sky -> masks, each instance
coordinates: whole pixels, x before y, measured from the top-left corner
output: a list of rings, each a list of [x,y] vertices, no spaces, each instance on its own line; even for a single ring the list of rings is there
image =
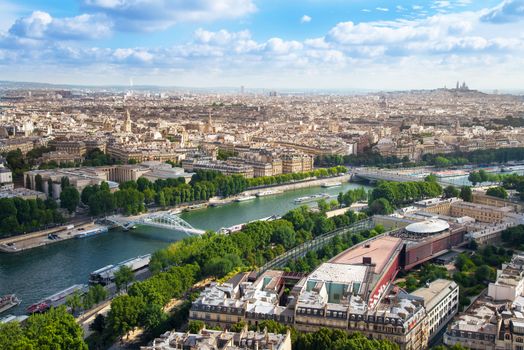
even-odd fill
[[[0,0],[0,80],[5,80],[90,85],[145,85],[201,87],[235,87],[279,89],[411,89],[453,87],[458,79],[477,89],[524,89],[524,0],[300,0]]]

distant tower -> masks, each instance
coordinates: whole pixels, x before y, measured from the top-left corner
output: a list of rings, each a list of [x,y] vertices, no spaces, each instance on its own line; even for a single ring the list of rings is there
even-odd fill
[[[459,90],[460,86],[459,80],[458,82],[457,80],[456,86],[456,90]]]
[[[126,133],[131,133],[132,131],[132,124],[129,111],[127,109],[126,111],[127,116],[124,124],[123,131]]]
[[[245,87],[242,85],[240,88],[240,94],[242,94],[242,96],[245,92]]]

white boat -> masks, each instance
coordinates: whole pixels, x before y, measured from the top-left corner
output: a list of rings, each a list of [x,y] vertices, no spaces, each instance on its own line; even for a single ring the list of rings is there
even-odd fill
[[[6,295],[0,298],[0,313],[1,313],[7,310],[20,304],[21,302],[16,296],[15,294],[9,294],[11,295]]]
[[[250,195],[246,196],[243,196],[235,199],[235,202],[242,202],[254,199],[257,197],[255,196]]]
[[[93,229],[84,231],[76,235],[75,238],[84,238],[96,235],[102,233],[108,232],[108,228],[106,227],[98,227]]]
[[[340,186],[343,184],[340,182],[326,182],[322,184],[321,187],[325,188],[336,187]]]
[[[330,195],[326,193],[322,193],[320,194],[319,194],[303,197],[296,198],[294,201],[296,203],[304,203],[313,202],[322,199],[326,199],[330,197]]]
[[[257,198],[258,197],[261,197],[273,195],[280,194],[284,192],[280,190],[265,190],[267,191],[263,191],[256,193]]]

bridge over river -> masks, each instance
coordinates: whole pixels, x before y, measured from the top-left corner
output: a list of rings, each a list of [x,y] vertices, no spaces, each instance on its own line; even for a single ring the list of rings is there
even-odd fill
[[[164,211],[160,212],[157,212],[145,214],[137,216],[127,217],[116,215],[107,217],[101,220],[111,225],[121,227],[126,231],[136,225],[143,225],[157,227],[176,231],[183,232],[189,235],[201,235],[205,233],[205,230],[197,229],[174,213],[170,211]]]

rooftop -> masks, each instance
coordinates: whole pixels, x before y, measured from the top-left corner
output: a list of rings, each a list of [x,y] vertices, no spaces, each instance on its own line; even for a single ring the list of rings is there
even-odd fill
[[[388,236],[381,236],[375,239],[369,240],[345,251],[330,260],[330,263],[335,264],[349,264],[354,265],[363,264],[365,258],[370,258],[370,264],[374,265],[374,273],[379,275],[393,256],[395,252],[402,242],[403,241],[399,238]]]
[[[430,234],[438,233],[446,230],[450,228],[450,225],[446,221],[438,219],[425,220],[427,221],[417,222],[406,226],[406,230],[411,233]]]

